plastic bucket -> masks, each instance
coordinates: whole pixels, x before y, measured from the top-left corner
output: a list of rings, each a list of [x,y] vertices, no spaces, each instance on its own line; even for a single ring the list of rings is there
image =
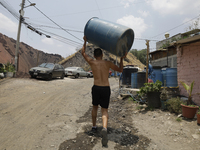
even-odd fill
[[[177,87],[178,86],[177,79],[177,68],[167,68],[166,71],[166,86],[169,87]]]
[[[148,92],[147,95],[148,107],[157,108],[159,108],[161,105],[160,96],[160,92]]]
[[[137,71],[136,73],[132,73],[131,76],[131,87],[133,88],[137,88]]]
[[[146,72],[138,72],[137,75],[137,88],[139,88],[143,87],[145,82],[146,82]]]
[[[84,33],[84,34],[86,37],[88,42],[93,44],[117,56],[124,56],[126,52],[127,52],[131,49],[134,39],[134,33],[132,29],[122,25],[117,24],[94,17],[89,20],[85,26]]]

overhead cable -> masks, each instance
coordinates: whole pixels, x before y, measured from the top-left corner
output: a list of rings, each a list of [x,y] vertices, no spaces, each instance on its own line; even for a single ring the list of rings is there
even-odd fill
[[[81,41],[82,41],[82,40],[72,34],[63,28],[55,22],[45,14],[35,6],[34,6],[37,10],[50,20],[52,22],[66,32],[75,38]],[[28,1],[30,4],[32,3],[28,0]]]
[[[200,17],[200,13],[199,15],[181,24],[175,27],[164,32],[152,37],[153,38],[154,38],[161,35],[165,34],[165,33],[175,29],[193,20],[199,17]]]

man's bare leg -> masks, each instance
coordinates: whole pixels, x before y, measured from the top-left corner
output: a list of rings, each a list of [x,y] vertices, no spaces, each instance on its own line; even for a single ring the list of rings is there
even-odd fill
[[[102,116],[103,128],[101,132],[102,134],[102,146],[107,147],[108,140],[107,135],[107,130],[108,116],[108,109],[104,108],[101,108]]]
[[[102,117],[103,127],[103,128],[107,129],[108,117],[108,109],[104,108],[101,108]]]
[[[96,121],[97,115],[98,106],[93,105],[92,114],[92,119],[93,127],[97,126],[96,125]]]

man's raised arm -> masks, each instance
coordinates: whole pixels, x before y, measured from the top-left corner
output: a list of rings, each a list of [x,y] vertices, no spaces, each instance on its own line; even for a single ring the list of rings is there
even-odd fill
[[[85,52],[86,48],[86,44],[87,40],[85,35],[83,38],[84,39],[84,43],[82,49],[82,51],[81,52],[84,58],[88,63],[92,60],[94,60],[88,56]]]

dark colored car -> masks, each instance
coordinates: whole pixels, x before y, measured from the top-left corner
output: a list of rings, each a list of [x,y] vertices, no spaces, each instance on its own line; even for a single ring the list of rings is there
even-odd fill
[[[59,78],[64,79],[65,73],[65,71],[62,65],[58,64],[50,63],[43,63],[37,67],[34,67],[29,70],[29,73],[33,79],[34,78],[39,77],[51,80],[53,78],[61,77]]]

